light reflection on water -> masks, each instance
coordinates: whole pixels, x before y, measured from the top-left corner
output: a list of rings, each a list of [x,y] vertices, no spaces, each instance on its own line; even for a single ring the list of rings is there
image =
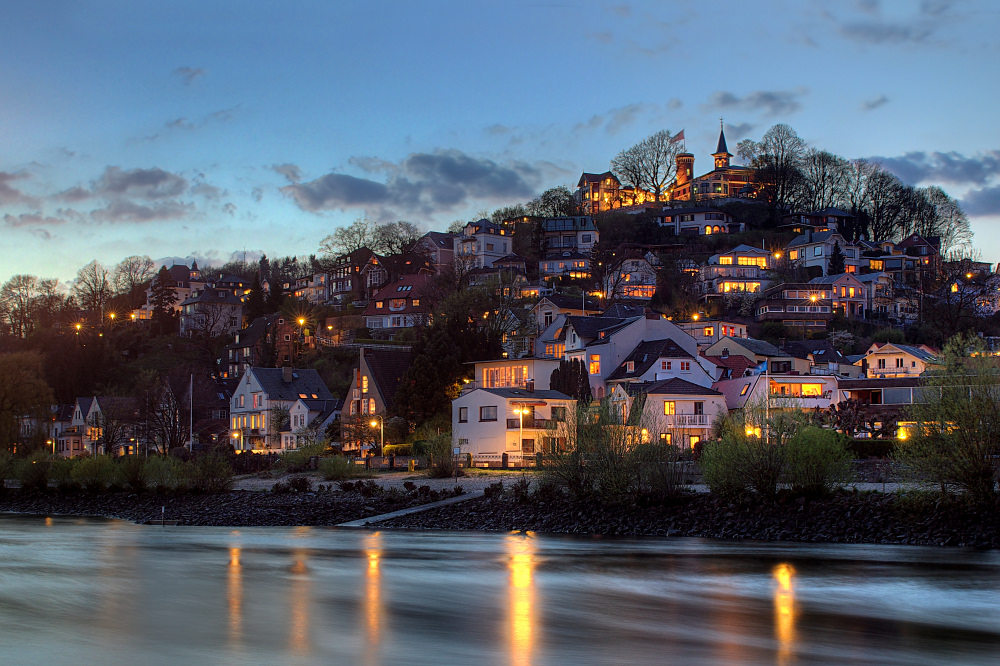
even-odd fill
[[[1000,553],[879,546],[830,546],[717,542],[689,539],[613,540],[520,533],[503,534],[342,530],[323,528],[183,528],[138,526],[123,522],[84,519],[0,516],[0,657],[3,663],[309,663],[414,664],[709,663],[778,663],[845,662],[869,664],[993,663],[1000,652]]]

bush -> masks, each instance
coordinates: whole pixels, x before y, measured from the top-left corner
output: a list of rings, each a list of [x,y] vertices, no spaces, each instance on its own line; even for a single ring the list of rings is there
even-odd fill
[[[318,468],[325,481],[333,481],[354,478],[367,478],[375,476],[374,470],[368,470],[356,465],[348,458],[341,456],[333,456],[320,459]]]
[[[280,460],[284,469],[290,473],[297,473],[305,471],[308,467],[310,458],[323,455],[328,451],[328,447],[324,442],[303,447],[299,449],[283,453]]]
[[[408,457],[413,455],[412,451],[413,449],[412,445],[408,444],[398,444],[390,445],[388,444],[384,446],[383,455],[387,456],[391,455]]]
[[[816,495],[828,494],[835,484],[841,483],[849,478],[851,458],[845,445],[843,436],[834,431],[813,426],[807,426],[795,434],[786,444],[785,457],[785,479],[793,491]]]
[[[157,455],[146,458],[144,462],[145,478],[147,485],[158,492],[162,492],[187,488],[189,475],[184,462],[173,456],[161,456]]]
[[[16,475],[23,491],[44,491],[48,488],[50,461],[47,455],[43,453],[37,453],[28,458],[19,461],[16,467]]]
[[[897,440],[881,439],[870,438],[872,439],[852,439],[847,442],[847,448],[849,452],[855,459],[874,458],[890,458],[895,453],[897,445]]]
[[[116,482],[116,467],[112,459],[107,456],[100,455],[80,459],[74,466],[71,473],[71,479],[89,492],[103,492]]]
[[[216,454],[199,457],[193,464],[192,477],[194,488],[204,493],[222,493],[231,490],[234,478],[233,470],[226,457]]]
[[[640,444],[630,453],[636,464],[639,487],[650,494],[662,497],[678,495],[685,476],[680,449],[676,446],[657,441]]]
[[[702,449],[699,463],[705,483],[709,486],[710,492],[725,499],[738,499],[746,493],[747,487],[747,482],[741,471],[741,458],[740,445],[733,436],[726,436],[719,440],[705,443]]]
[[[147,487],[147,471],[143,459],[135,455],[131,455],[121,459],[118,464],[120,477],[125,486],[134,493],[141,493],[145,491]]]
[[[75,463],[74,459],[70,458],[63,458],[59,457],[52,460],[49,470],[49,477],[59,490],[64,492],[80,488],[79,484],[72,479],[72,473]]]
[[[312,489],[312,481],[308,476],[293,476],[288,479],[287,484],[292,492],[310,492]]]
[[[422,441],[422,453],[428,457],[428,477],[433,478],[446,478],[455,475],[455,462],[452,450],[452,442],[450,433],[445,433]]]
[[[6,451],[0,451],[0,493],[2,493],[5,487],[5,480],[10,477],[13,472],[13,459],[10,453]]]

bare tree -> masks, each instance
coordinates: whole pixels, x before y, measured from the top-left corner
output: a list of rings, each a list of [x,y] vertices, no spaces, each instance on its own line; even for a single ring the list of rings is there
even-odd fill
[[[759,143],[747,138],[738,144],[738,155],[755,170],[755,182],[760,188],[761,195],[776,210],[784,210],[792,203],[801,179],[801,167],[807,148],[805,143],[790,126],[783,124],[773,125],[765,134]]]
[[[802,163],[802,174],[800,204],[809,211],[818,211],[835,205],[847,181],[848,162],[843,158],[828,152],[811,149],[806,154]]]
[[[39,293],[39,279],[32,275],[20,274],[15,275],[0,288],[0,300],[4,315],[7,320],[12,334],[18,337],[25,337],[33,330],[32,303]]]
[[[660,201],[661,197],[668,182],[673,178],[676,166],[675,159],[679,143],[671,141],[672,137],[668,130],[661,130],[633,146],[620,152],[612,161],[611,168],[623,183],[639,189],[643,189],[653,193],[656,201]]]
[[[574,216],[580,214],[580,207],[573,195],[565,186],[559,186],[549,189],[522,207],[522,211],[528,215],[544,217]]]
[[[962,252],[972,247],[973,235],[968,218],[957,202],[953,199],[938,186],[931,186],[924,189],[927,198],[935,208],[936,225],[934,231],[929,234],[939,236],[941,241],[940,251],[943,256],[956,251]]]
[[[374,224],[363,218],[358,218],[348,226],[339,228],[321,240],[319,249],[320,255],[337,257],[371,245],[375,228]]]
[[[113,275],[113,282],[115,290],[118,294],[130,296],[130,304],[132,308],[137,307],[137,290],[154,276],[154,265],[152,260],[147,256],[132,255],[124,259],[116,265]]]
[[[867,206],[864,210],[868,217],[868,229],[871,239],[877,241],[898,239],[899,235],[904,186],[899,179],[878,165],[867,179]]]
[[[410,249],[422,234],[418,226],[408,221],[397,221],[374,226],[371,232],[370,249],[377,254],[384,255],[400,254]]]
[[[95,259],[79,270],[77,274],[76,281],[73,288],[73,292],[82,307],[92,312],[102,312],[105,305],[110,298],[111,294],[110,273],[105,267]]]

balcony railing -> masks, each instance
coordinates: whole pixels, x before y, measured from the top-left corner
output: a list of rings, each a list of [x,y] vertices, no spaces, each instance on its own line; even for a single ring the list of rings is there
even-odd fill
[[[507,418],[507,430],[531,429],[538,430],[542,429],[547,430],[555,429],[558,422],[547,419],[531,419]]]
[[[700,414],[675,414],[666,417],[667,425],[671,427],[711,426],[711,420],[710,415]]]

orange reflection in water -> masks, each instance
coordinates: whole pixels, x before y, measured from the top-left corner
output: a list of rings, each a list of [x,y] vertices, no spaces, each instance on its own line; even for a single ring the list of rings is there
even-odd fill
[[[292,553],[294,562],[290,570],[291,576],[289,588],[289,648],[291,653],[300,656],[306,656],[310,654],[312,648],[310,640],[310,608],[311,602],[309,569],[307,565],[308,552],[304,549],[294,549]]]
[[[509,558],[510,634],[510,659],[512,665],[519,666],[531,664],[535,640],[535,607],[536,603],[533,573],[535,565],[535,544],[530,535],[511,534],[506,541]]]
[[[242,647],[242,617],[243,607],[242,571],[240,558],[241,548],[232,546],[229,550],[230,557],[228,567],[227,586],[228,626],[230,644],[236,647]]]
[[[792,566],[782,562],[774,568],[772,573],[776,583],[774,594],[775,631],[778,642],[778,664],[788,664],[793,655],[796,641],[795,629],[796,613],[794,594],[794,577],[796,572]]]
[[[379,633],[382,628],[382,616],[383,612],[381,594],[380,562],[382,553],[380,532],[375,532],[367,537],[366,544],[367,565],[365,573],[366,588],[365,593],[365,613],[367,646],[366,655],[366,662],[375,664],[380,663],[378,646],[380,638]]]

